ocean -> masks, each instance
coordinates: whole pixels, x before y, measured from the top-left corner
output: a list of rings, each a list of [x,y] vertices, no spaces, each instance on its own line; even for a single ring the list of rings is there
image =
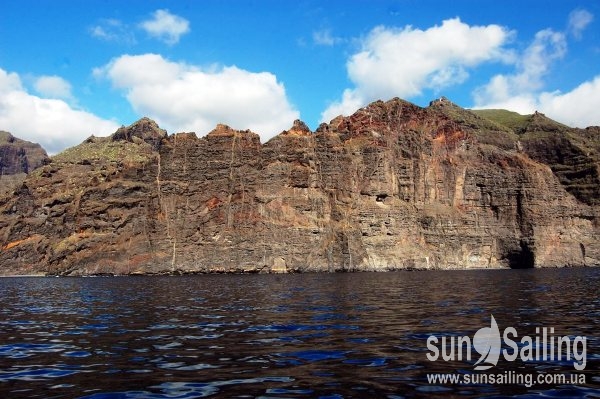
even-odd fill
[[[98,277],[90,278],[16,277],[0,279],[0,398],[183,398],[212,397],[239,398],[315,398],[508,397],[533,398],[554,397],[600,397],[600,268],[561,269],[442,271],[410,271],[375,273]],[[534,352],[527,358],[528,341],[519,340],[524,336],[532,337]],[[495,346],[495,330],[503,333],[501,347]],[[461,337],[474,346],[454,348]],[[452,374],[461,380],[431,380]],[[554,351],[562,337],[562,358]],[[487,370],[476,370],[486,364]]]

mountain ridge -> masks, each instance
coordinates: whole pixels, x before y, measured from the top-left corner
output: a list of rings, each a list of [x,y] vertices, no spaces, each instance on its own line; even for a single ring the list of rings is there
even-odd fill
[[[44,273],[53,275],[260,272],[349,271],[424,268],[499,268],[600,265],[600,245],[598,237],[598,128],[572,129],[537,114],[525,119],[519,130],[460,107],[443,97],[423,108],[398,98],[370,103],[349,117],[337,117],[312,132],[302,121],[295,121],[290,129],[262,144],[257,134],[220,125],[202,138],[193,133],[168,134],[146,117],[106,138],[92,138],[53,157],[51,163],[32,172],[18,190],[0,200],[0,274]]]
[[[8,193],[15,189],[22,183],[29,172],[37,168],[50,161],[45,150],[39,144],[20,139],[5,131],[0,131],[0,195]]]

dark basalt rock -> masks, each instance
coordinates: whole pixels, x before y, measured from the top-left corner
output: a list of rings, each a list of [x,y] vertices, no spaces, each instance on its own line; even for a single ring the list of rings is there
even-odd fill
[[[423,268],[508,268],[600,265],[599,204],[599,128],[571,129],[539,114],[527,116],[503,112],[480,112],[465,110],[446,99],[435,100],[425,109],[399,99],[375,102],[347,117],[338,117],[313,132],[301,121],[295,121],[291,128],[262,145],[257,134],[220,125],[200,139],[193,132],[168,135],[147,117],[107,138],[93,138],[54,157],[52,162],[29,175],[20,189],[0,201],[0,274],[44,273],[65,275],[104,274],[225,273],[384,270]]]
[[[45,150],[38,144],[16,138],[8,132],[0,131],[0,196],[11,192],[22,184],[27,174],[39,167],[50,162]]]
[[[4,176],[24,173],[26,174],[49,161],[49,159],[44,149],[39,144],[19,139],[7,132],[0,131],[0,175]]]
[[[145,117],[128,127],[120,127],[111,137],[113,141],[117,141],[122,140],[131,142],[135,142],[136,138],[141,140],[151,145],[154,149],[158,149],[162,140],[167,137],[167,132],[159,127],[156,122],[148,118]]]

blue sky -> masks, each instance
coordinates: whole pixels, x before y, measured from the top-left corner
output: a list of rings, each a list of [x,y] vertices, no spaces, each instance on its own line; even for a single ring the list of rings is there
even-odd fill
[[[0,130],[7,130],[20,137],[41,143],[53,154],[92,135],[105,135],[146,115],[154,119],[171,133],[192,130],[203,136],[219,122],[259,133],[263,142],[288,127],[299,117],[313,129],[339,114],[348,114],[376,99],[385,100],[397,96],[423,106],[442,94],[465,108],[508,108],[524,114],[538,110],[571,126],[600,125],[600,4],[595,0],[570,1],[421,1],[413,0],[347,1],[204,1],[20,0],[0,3]]]

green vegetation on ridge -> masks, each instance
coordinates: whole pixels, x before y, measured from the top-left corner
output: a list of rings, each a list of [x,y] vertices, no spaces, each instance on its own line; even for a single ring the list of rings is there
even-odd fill
[[[516,112],[500,109],[482,109],[478,110],[470,110],[475,114],[483,118],[487,119],[518,132],[524,129],[531,120],[531,115],[522,115]]]

